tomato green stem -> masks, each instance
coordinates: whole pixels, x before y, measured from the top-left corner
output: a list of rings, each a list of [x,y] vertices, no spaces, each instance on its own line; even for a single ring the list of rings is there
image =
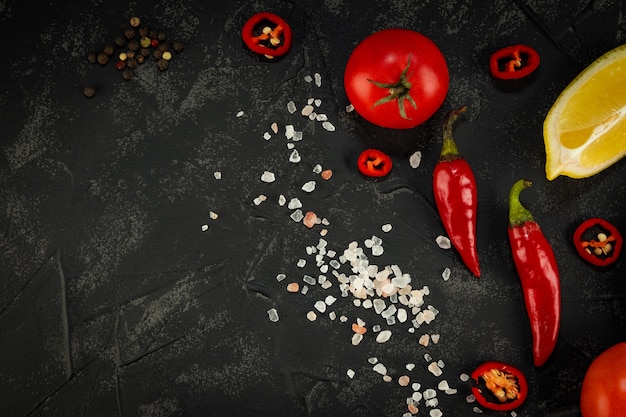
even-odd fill
[[[509,198],[509,223],[511,227],[516,227],[528,222],[534,222],[534,218],[530,212],[522,205],[519,198],[522,191],[532,185],[531,181],[524,179],[520,179],[511,187]]]
[[[417,109],[417,104],[411,96],[410,93],[410,89],[412,85],[408,78],[407,74],[410,66],[410,56],[407,65],[402,72],[398,81],[394,83],[382,83],[374,80],[368,79],[368,81],[381,88],[387,89],[389,94],[374,103],[374,107],[383,104],[394,101],[397,101],[398,105],[398,110],[401,117],[405,119],[409,119],[407,116],[405,106],[405,101],[408,101],[413,109]]]

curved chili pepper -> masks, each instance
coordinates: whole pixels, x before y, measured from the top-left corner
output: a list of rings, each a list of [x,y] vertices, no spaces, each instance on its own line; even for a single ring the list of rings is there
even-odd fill
[[[514,261],[521,283],[527,312],[532,332],[534,365],[542,366],[554,350],[559,331],[561,307],[560,282],[558,269],[553,249],[531,214],[520,202],[519,198],[521,191],[533,185],[530,181],[522,179],[516,182],[510,190],[509,203],[509,222],[508,233]]]
[[[392,159],[380,150],[371,148],[372,149],[367,149],[361,153],[357,161],[357,165],[360,172],[364,175],[371,177],[382,177],[387,175],[392,170]]]
[[[242,29],[242,38],[247,47],[254,52],[271,59],[285,55],[289,51],[292,41],[292,32],[290,27],[281,17],[269,12],[262,12],[252,16],[244,25]]]
[[[581,257],[586,261],[596,266],[607,266],[615,262],[618,258],[620,254],[623,242],[622,237],[617,228],[607,221],[599,218],[591,218],[584,221],[576,230],[573,236],[574,246]]]
[[[500,49],[493,53],[490,58],[490,72],[496,79],[506,80],[519,79],[528,76],[538,68],[540,61],[540,57],[536,50],[526,45],[521,44],[517,44]]]
[[[449,112],[444,120],[443,141],[442,151],[433,172],[433,188],[436,205],[444,227],[452,244],[460,255],[464,263],[476,277],[480,277],[480,270],[476,244],[476,222],[477,200],[476,181],[472,170],[468,163],[460,154],[452,134],[452,125],[459,115],[466,111],[466,105],[459,109]]]
[[[471,388],[476,401],[482,406],[489,409],[499,411],[509,411],[519,407],[526,399],[528,392],[528,386],[526,378],[520,370],[510,365],[497,361],[488,361],[479,366],[472,372],[471,376],[476,385]]]

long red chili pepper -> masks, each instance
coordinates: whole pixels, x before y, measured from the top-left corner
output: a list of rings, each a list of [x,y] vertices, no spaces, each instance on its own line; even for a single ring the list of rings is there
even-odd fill
[[[516,182],[510,190],[509,203],[509,222],[508,233],[514,261],[521,283],[527,312],[532,332],[534,365],[542,366],[554,350],[559,332],[561,307],[560,282],[558,269],[553,249],[531,214],[520,202],[519,198],[521,191],[533,185],[530,181],[522,179]]]
[[[480,270],[476,244],[476,223],[477,201],[476,181],[472,170],[466,160],[460,155],[452,133],[452,125],[459,115],[466,111],[466,105],[459,109],[449,112],[444,120],[443,143],[442,150],[438,161],[434,169],[433,178],[433,188],[436,205],[444,227],[452,244],[457,250],[465,264],[476,277],[480,277]]]

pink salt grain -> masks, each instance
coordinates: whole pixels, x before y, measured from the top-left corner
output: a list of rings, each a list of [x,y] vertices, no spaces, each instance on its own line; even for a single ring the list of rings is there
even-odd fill
[[[287,285],[287,290],[288,292],[295,293],[299,291],[299,285],[297,282],[293,282]]]
[[[408,411],[412,414],[414,415],[418,413],[418,409],[415,405],[411,403],[412,404],[408,404]]]
[[[317,216],[315,212],[310,211],[305,214],[304,220],[303,218],[303,223],[306,227],[310,229],[311,228],[315,225],[317,220]]]
[[[328,169],[323,171],[322,171],[320,175],[325,180],[329,180],[332,176],[333,173],[332,170]]]
[[[398,382],[400,386],[408,386],[409,382],[410,384],[410,380],[409,376],[405,375],[403,375],[399,377]]]

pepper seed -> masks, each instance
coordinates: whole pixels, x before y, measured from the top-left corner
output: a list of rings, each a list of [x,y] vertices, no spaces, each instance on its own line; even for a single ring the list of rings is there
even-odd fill
[[[133,27],[137,27],[139,26],[141,22],[139,17],[132,17],[129,22],[132,28]]]
[[[92,86],[86,86],[83,91],[84,95],[88,98],[90,98],[94,96],[96,92],[96,89]]]

